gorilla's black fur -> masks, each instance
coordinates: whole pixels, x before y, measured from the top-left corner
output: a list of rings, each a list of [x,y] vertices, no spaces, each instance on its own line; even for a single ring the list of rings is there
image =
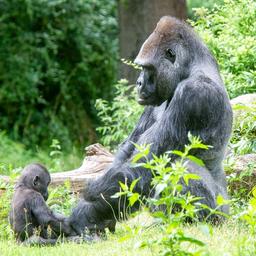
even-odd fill
[[[84,196],[87,207],[83,208],[78,206],[73,212],[71,219],[79,221],[77,213],[83,211],[82,215],[92,219],[95,224],[101,223],[105,220],[113,219],[124,209],[123,202],[110,197],[120,190],[119,181],[123,182],[127,179],[128,186],[135,179],[141,177],[135,189],[139,193],[145,196],[150,196],[152,173],[141,167],[131,167],[131,160],[137,152],[133,143],[140,144],[151,144],[150,159],[153,153],[158,156],[169,150],[182,150],[188,142],[188,132],[200,137],[205,144],[212,145],[211,149],[205,151],[199,150],[194,151],[193,154],[204,161],[205,167],[200,167],[190,161],[188,165],[188,171],[199,175],[202,179],[193,181],[184,189],[191,192],[194,196],[203,197],[202,202],[212,208],[216,208],[216,197],[220,194],[227,199],[226,180],[222,165],[226,147],[231,133],[232,121],[232,111],[227,93],[220,75],[216,61],[207,48],[188,25],[174,18],[166,16],[159,21],[156,28],[143,45],[135,61],[142,69],[137,84],[140,104],[147,105],[134,130],[128,138],[121,145],[112,165],[103,176],[89,184],[85,191]],[[228,214],[228,206],[221,206],[221,211]],[[205,217],[206,211],[200,211],[201,217]]]
[[[72,235],[72,230],[63,216],[54,214],[47,206],[45,201],[48,197],[48,186],[51,180],[49,173],[45,167],[39,164],[30,164],[24,168],[21,175],[18,180],[16,185],[14,194],[11,205],[11,209],[9,216],[10,223],[13,230],[18,241],[23,241],[32,236],[36,232],[40,239],[39,243],[46,244],[54,244],[59,235]],[[47,230],[48,226],[51,228],[52,232],[51,236],[48,235]]]

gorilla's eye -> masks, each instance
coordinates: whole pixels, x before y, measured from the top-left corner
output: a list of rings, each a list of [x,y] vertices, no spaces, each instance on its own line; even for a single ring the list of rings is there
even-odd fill
[[[171,49],[170,48],[166,50],[166,55],[167,59],[171,61],[173,64],[175,61],[176,57],[175,52]]]

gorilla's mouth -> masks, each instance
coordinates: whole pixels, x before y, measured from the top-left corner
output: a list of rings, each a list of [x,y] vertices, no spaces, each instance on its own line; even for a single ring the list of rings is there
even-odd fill
[[[145,98],[139,97],[138,102],[139,104],[144,105],[146,104],[144,103],[146,103],[148,98]]]
[[[150,104],[151,100],[150,99],[151,97],[150,96],[146,97],[143,97],[139,96],[138,101],[139,104],[141,105],[145,105]]]
[[[160,103],[159,100],[158,101],[156,97],[153,96],[155,95],[150,95],[152,96],[144,97],[139,97],[138,100],[137,100],[140,105],[150,105],[155,106],[160,104],[161,102],[162,104],[162,100]]]

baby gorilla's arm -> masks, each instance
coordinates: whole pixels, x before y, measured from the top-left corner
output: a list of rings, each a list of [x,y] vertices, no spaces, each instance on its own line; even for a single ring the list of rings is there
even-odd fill
[[[57,236],[61,235],[70,236],[74,234],[72,229],[64,217],[65,216],[61,216],[59,219],[57,214],[55,214],[49,209],[44,200],[42,196],[38,196],[32,200],[31,205],[32,212],[40,226],[43,228],[47,228],[49,226],[52,230]]]

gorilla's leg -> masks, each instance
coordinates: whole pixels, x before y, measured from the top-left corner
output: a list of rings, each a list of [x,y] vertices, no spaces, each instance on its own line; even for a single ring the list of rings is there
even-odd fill
[[[49,245],[55,245],[57,243],[58,239],[46,239],[42,237],[35,235],[32,236],[22,242],[21,245],[29,246],[44,245],[42,246]]]
[[[183,189],[183,193],[187,193],[189,192],[194,196],[200,198],[199,203],[207,206],[206,210],[202,205],[202,208],[198,212],[198,217],[200,221],[205,220],[213,221],[214,222],[222,220],[223,218],[222,216],[214,214],[215,215],[210,216],[210,212],[208,208],[214,209],[225,214],[229,213],[229,205],[218,205],[216,201],[218,196],[221,195],[225,199],[227,199],[227,191],[225,191],[219,186],[217,180],[216,182],[210,173],[209,170],[204,167],[199,166],[194,163],[189,161],[187,162],[188,172],[193,173],[199,176],[201,178],[198,180],[192,180],[194,179],[189,180],[189,183],[187,187],[182,181]]]

